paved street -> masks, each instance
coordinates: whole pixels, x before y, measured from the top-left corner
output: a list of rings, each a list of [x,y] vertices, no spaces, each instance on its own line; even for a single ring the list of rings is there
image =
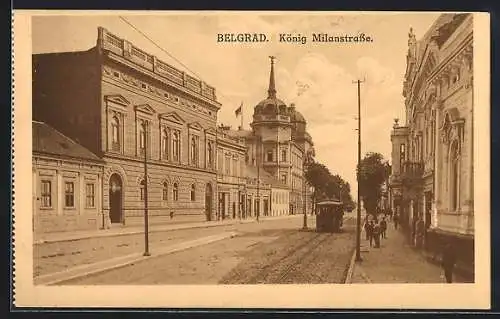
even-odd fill
[[[130,254],[144,252],[144,234],[131,234],[127,235],[85,238],[78,240],[66,240],[34,245],[33,256],[35,277],[66,270],[72,267],[99,262],[105,260]],[[288,216],[287,218],[273,219],[274,218],[264,219],[261,223],[252,222],[225,224],[219,226],[200,228],[192,228],[164,231],[152,232],[149,236],[150,250],[153,254],[155,249],[195,239],[231,231],[247,231],[277,227],[291,227],[296,228],[302,225],[302,216]],[[59,234],[59,240],[71,235]],[[131,230],[123,228],[122,233]]]
[[[314,232],[315,219],[308,215],[309,231],[302,230],[302,216],[280,219],[203,228],[182,229],[155,232],[150,235],[150,245],[151,257],[140,257],[131,264],[121,267],[64,281],[60,284],[111,284],[220,284],[343,283],[346,278],[355,242],[355,219],[349,213],[344,224],[344,232],[336,234]],[[381,239],[381,248],[370,248],[362,233],[362,263],[356,263],[352,273],[350,283],[443,283],[440,267],[427,261],[421,253],[408,246],[401,232],[397,231],[390,225],[387,239]],[[34,255],[35,276],[44,276],[87,264],[93,264],[135,253],[140,254],[144,248],[144,238],[142,234],[127,235],[56,242],[36,245]],[[208,244],[198,244],[193,247],[155,256],[155,252],[176,245],[223,234],[233,231],[237,236],[224,238]],[[464,282],[463,278],[455,277],[455,282]]]
[[[362,248],[361,253],[363,261],[359,264],[355,265],[352,278],[352,283],[441,283],[445,282],[442,277],[442,270],[438,265],[428,262],[420,252],[409,246],[402,232],[395,230],[391,223],[388,228],[387,239],[381,239],[381,244],[380,248],[370,248],[368,242],[364,239],[365,233],[362,234]],[[462,278],[455,276],[454,282],[466,282]]]
[[[354,221],[349,216],[343,234],[319,234],[312,230],[301,231],[302,219],[299,215],[298,218],[270,221],[259,223],[234,225],[231,229],[238,232],[238,236],[213,243],[158,257],[151,257],[135,264],[93,275],[67,281],[64,284],[183,284],[204,284],[281,283],[340,283],[344,280],[352,253],[354,241]],[[314,225],[314,219],[309,216],[309,225]]]

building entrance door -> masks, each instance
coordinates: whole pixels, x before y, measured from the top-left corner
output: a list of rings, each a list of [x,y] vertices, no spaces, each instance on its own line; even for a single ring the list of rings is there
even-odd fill
[[[211,184],[207,184],[206,186],[205,195],[205,210],[207,221],[211,221],[212,210],[213,194]]]
[[[121,178],[118,174],[114,174],[110,177],[109,188],[109,194],[110,216],[110,223],[123,223],[122,200],[122,182]]]

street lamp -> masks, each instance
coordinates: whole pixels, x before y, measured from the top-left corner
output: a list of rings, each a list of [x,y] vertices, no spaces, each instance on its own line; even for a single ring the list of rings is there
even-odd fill
[[[313,188],[315,187],[311,186],[309,188],[309,194],[311,194],[311,216],[312,216],[316,215],[314,213],[314,198],[313,194],[315,189]]]
[[[307,187],[306,189],[307,184],[305,176],[306,170],[308,166],[311,163],[312,159],[312,154],[311,152],[307,152],[304,157],[303,164],[303,186],[304,198],[303,219],[303,229],[306,230],[308,229],[307,220],[307,209],[306,205],[307,201]]]

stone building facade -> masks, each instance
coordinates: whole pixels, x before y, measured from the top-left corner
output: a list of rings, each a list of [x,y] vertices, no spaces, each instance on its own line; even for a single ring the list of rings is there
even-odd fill
[[[391,204],[394,210],[399,211],[410,232],[415,233],[416,229],[415,222],[421,218],[425,228],[424,247],[437,253],[444,242],[451,242],[456,248],[461,269],[473,275],[474,247],[473,124],[473,23],[471,14],[442,14],[421,40],[417,41],[414,32],[410,29],[408,45],[407,66],[403,92],[405,99],[406,121],[404,126],[395,123],[391,136],[393,146],[392,151]]]
[[[33,121],[32,125],[33,139],[32,163],[33,225],[33,232],[40,233],[62,231],[87,230],[103,228],[105,220],[102,214],[102,183],[104,163],[100,158],[74,141],[43,122]]]
[[[216,120],[220,104],[217,100],[214,88],[148,54],[127,41],[112,34],[103,28],[99,28],[96,46],[88,51],[33,55],[33,118],[48,123],[104,160],[103,186],[102,190],[103,198],[102,208],[109,224],[114,225],[142,223],[144,214],[145,180],[147,181],[150,223],[211,220],[215,217],[217,207],[215,197],[217,193],[216,174]],[[146,179],[144,174],[145,162],[147,163],[148,175]]]
[[[274,58],[271,58],[271,66],[268,93],[267,98],[259,102],[254,109],[253,120],[251,124],[251,134],[247,134],[246,142],[248,155],[247,159],[248,165],[258,166],[277,181],[276,188],[276,194],[281,194],[285,186],[290,194],[282,196],[287,198],[288,209],[282,208],[274,211],[292,214],[302,213],[306,210],[305,203],[311,203],[310,199],[305,201],[306,196],[310,198],[309,188],[304,182],[304,160],[307,154],[313,154],[313,145],[312,140],[306,129],[306,122],[303,116],[296,109],[294,105],[289,107],[281,100],[277,96],[274,71]],[[273,198],[271,203],[279,203]]]
[[[232,133],[232,131],[229,127],[220,125],[217,129],[217,173],[218,197],[217,219],[230,219],[241,218],[247,214],[244,214],[245,208],[245,202],[246,170],[245,155],[246,149],[244,139]]]

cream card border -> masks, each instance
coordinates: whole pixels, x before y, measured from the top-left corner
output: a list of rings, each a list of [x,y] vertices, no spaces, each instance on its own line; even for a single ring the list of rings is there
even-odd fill
[[[15,305],[20,307],[156,307],[192,308],[197,307],[278,308],[388,308],[483,309],[490,308],[490,93],[490,32],[489,13],[474,13],[474,167],[475,173],[474,177],[476,284],[363,284],[341,285],[266,285],[206,286],[83,286],[77,287],[33,286],[32,211],[31,112],[31,16],[47,14],[97,15],[134,14],[147,15],[170,14],[221,14],[221,12],[126,12],[108,11],[104,12],[88,11],[15,11],[13,17],[13,67],[15,88],[13,105],[14,159],[14,184],[15,198],[13,203],[15,222],[14,246]],[[238,12],[242,15],[254,15],[258,12]],[[301,12],[305,15],[318,14],[322,12]]]

